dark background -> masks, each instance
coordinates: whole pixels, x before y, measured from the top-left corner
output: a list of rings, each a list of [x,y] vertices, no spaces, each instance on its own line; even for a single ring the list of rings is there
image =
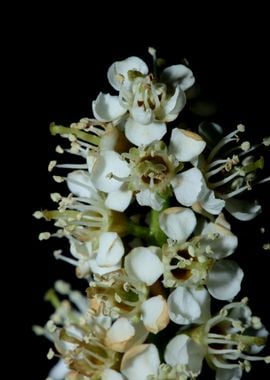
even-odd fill
[[[269,59],[267,55],[267,28],[254,13],[255,20],[260,23],[255,30],[252,18],[247,20],[240,16],[234,19],[225,16],[225,22],[221,23],[222,15],[218,12],[211,21],[201,19],[199,23],[187,13],[187,23],[183,25],[183,15],[178,17],[172,9],[157,16],[144,16],[140,11],[137,20],[115,16],[109,24],[101,12],[76,16],[68,19],[62,14],[52,12],[47,16],[37,15],[24,29],[18,48],[21,63],[19,71],[21,94],[18,101],[24,104],[19,120],[26,126],[22,134],[20,160],[24,166],[25,183],[21,192],[25,195],[22,205],[25,217],[19,223],[29,223],[29,234],[21,244],[18,253],[19,266],[23,267],[21,284],[24,303],[23,311],[23,336],[20,340],[20,350],[26,354],[20,373],[27,373],[27,379],[44,380],[51,365],[45,357],[49,346],[43,338],[35,337],[31,331],[32,324],[43,324],[52,310],[43,300],[44,293],[58,277],[68,278],[70,271],[65,264],[52,260],[52,251],[55,247],[54,242],[39,242],[37,238],[39,232],[48,228],[41,222],[33,220],[31,215],[35,210],[45,208],[49,203],[49,195],[53,185],[47,172],[47,164],[54,156],[55,139],[49,136],[48,126],[51,121],[67,125],[85,116],[91,116],[91,102],[100,91],[109,92],[106,76],[108,66],[116,60],[120,60],[132,55],[137,55],[151,63],[147,53],[147,46],[157,47],[160,56],[166,58],[169,64],[177,64],[182,58],[187,58],[204,95],[218,103],[219,109],[213,120],[222,123],[229,131],[240,122],[246,125],[251,136],[258,141],[265,135],[269,135]],[[270,290],[269,280],[270,258],[269,251],[262,251],[262,244],[269,241],[269,185],[255,189],[264,206],[264,213],[254,221],[245,223],[235,223],[233,230],[239,234],[240,241],[237,256],[238,261],[245,271],[243,289],[238,299],[248,294],[252,308],[270,330],[269,294]],[[263,380],[269,378],[270,372],[269,367],[255,363],[250,374],[245,375],[244,379],[253,379],[260,375]],[[268,227],[264,236],[259,231],[261,226]]]

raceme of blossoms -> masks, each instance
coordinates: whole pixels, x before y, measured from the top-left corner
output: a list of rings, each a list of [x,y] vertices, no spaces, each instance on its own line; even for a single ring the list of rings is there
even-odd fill
[[[214,372],[216,380],[240,379],[244,371],[250,371],[252,361],[262,360],[269,363],[270,357],[260,353],[266,345],[268,331],[247,305],[247,299],[234,301],[240,290],[244,272],[233,258],[234,253],[241,244],[226,218],[229,214],[242,221],[249,221],[262,211],[258,202],[245,199],[245,195],[253,186],[269,181],[263,174],[264,160],[257,153],[257,148],[270,146],[269,136],[256,146],[243,139],[245,129],[242,124],[226,136],[219,124],[202,122],[195,132],[179,121],[187,100],[187,93],[195,81],[192,71],[186,65],[178,64],[162,69],[154,48],[148,48],[153,60],[153,73],[139,57],[131,57],[114,63],[109,67],[107,75],[113,94],[106,94],[101,92],[92,103],[93,118],[85,118],[67,127],[51,123],[50,133],[63,137],[67,143],[55,147],[60,159],[49,162],[49,169],[57,183],[66,182],[67,192],[63,195],[57,192],[50,194],[55,207],[49,210],[36,211],[35,217],[53,221],[55,228],[50,232],[41,232],[40,241],[52,237],[68,239],[69,249],[55,250],[54,257],[73,266],[85,292],[74,291],[68,283],[58,279],[45,296],[55,309],[45,326],[35,326],[34,331],[53,342],[47,358],[58,358],[49,375],[50,380],[184,380],[200,378],[203,360],[207,362]],[[225,303],[218,312],[212,313],[211,302],[212,298]]]

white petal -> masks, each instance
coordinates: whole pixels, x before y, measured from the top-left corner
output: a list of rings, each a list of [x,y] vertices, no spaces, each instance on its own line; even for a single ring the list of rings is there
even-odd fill
[[[226,257],[230,255],[234,252],[237,247],[238,243],[238,238],[229,230],[215,223],[208,223],[203,229],[202,234],[202,238],[200,243],[202,248],[209,246],[212,252],[210,256],[216,259],[221,259]]]
[[[153,120],[153,113],[151,109],[144,109],[144,107],[140,107],[134,106],[130,109],[130,114],[134,121],[140,124],[146,125],[147,124],[151,123]]]
[[[186,103],[186,98],[185,93],[181,90],[180,86],[176,87],[174,95],[165,102],[164,107],[164,115],[165,113],[164,121],[169,122],[175,120],[180,112],[184,107]]]
[[[168,306],[166,300],[160,295],[149,298],[143,302],[141,307],[142,315],[142,319],[145,326],[147,330],[155,334],[162,330],[168,325],[169,321]]]
[[[204,357],[204,353],[202,347],[197,344],[188,336],[184,334],[180,334],[171,339],[167,346],[165,350],[165,359],[166,363],[172,366],[182,365],[186,365],[189,371],[191,371],[196,374],[196,373],[200,373],[202,366],[202,362]]]
[[[173,207],[164,210],[160,215],[159,220],[161,230],[170,238],[174,240],[181,241],[185,241],[190,235],[193,231],[196,225],[196,218],[194,213],[191,209],[179,207]]]
[[[97,255],[96,260],[98,265],[101,266],[110,267],[116,265],[121,259],[124,254],[124,246],[122,241],[116,232],[105,232],[100,235],[99,240],[99,246]]]
[[[129,117],[125,125],[125,134],[128,140],[134,144],[138,146],[143,145],[147,145],[151,143],[156,140],[161,140],[165,134],[167,129],[165,123],[155,122],[145,125],[138,123],[134,120]]]
[[[175,323],[184,325],[192,323],[204,323],[210,316],[210,297],[208,293],[205,288],[199,289],[187,288],[180,286],[173,291],[168,298],[169,315],[171,320]]]
[[[121,266],[121,261],[120,261],[114,265],[109,267],[101,266],[98,265],[96,259],[97,258],[95,258],[88,261],[88,264],[92,272],[101,276],[114,271],[118,270]]]
[[[217,215],[221,212],[225,205],[225,201],[221,199],[215,198],[215,194],[213,190],[208,189],[206,184],[204,180],[202,180],[203,185],[200,193],[198,197],[200,203],[204,210],[208,212],[213,215]]]
[[[174,191],[176,197],[179,203],[185,206],[192,206],[198,199],[203,183],[203,178],[200,170],[196,168],[192,168],[175,176],[175,178],[171,181]]]
[[[151,191],[150,189],[146,189],[141,191],[136,194],[136,198],[139,205],[144,206],[148,206],[157,211],[161,210],[164,200],[156,193]]]
[[[57,362],[57,364],[50,370],[49,377],[53,380],[63,380],[68,372],[69,372],[69,369],[63,360],[62,359]]]
[[[124,352],[128,343],[128,342],[135,334],[135,329],[131,323],[127,318],[121,317],[116,320],[111,327],[107,330],[104,342],[106,346],[118,352]]]
[[[217,367],[215,380],[240,380],[242,376],[242,370],[238,367],[236,368],[230,369],[218,368]]]
[[[226,200],[226,210],[231,214],[237,219],[242,221],[246,221],[251,220],[261,213],[262,209],[260,205],[256,202],[252,203],[244,200],[235,199],[231,198],[231,199]]]
[[[130,170],[127,162],[123,160],[119,154],[113,151],[102,151],[99,156],[96,160],[93,167],[92,172],[91,180],[98,190],[103,191],[109,193],[109,192],[117,190],[122,186],[123,182],[116,179],[111,176],[111,174],[121,178],[123,177],[126,178],[130,174]]]
[[[119,189],[111,192],[107,195],[105,202],[105,206],[112,210],[122,212],[126,210],[130,203],[132,198],[132,191],[130,190],[125,190],[122,188]]]
[[[166,82],[174,86],[180,85],[181,89],[184,91],[191,87],[194,83],[195,79],[191,70],[184,65],[180,64],[176,65],[173,65],[164,69],[161,75],[161,80]]]
[[[70,191],[75,195],[79,197],[84,197],[92,199],[97,197],[97,191],[92,182],[89,173],[81,170],[77,170],[68,174],[67,179],[67,184]]]
[[[221,300],[231,300],[237,295],[241,288],[241,283],[244,274],[242,269],[238,265],[238,264],[231,260],[220,260],[215,263],[210,271],[208,275],[207,282],[207,287],[211,295],[215,298]]]
[[[70,251],[73,256],[78,259],[85,259],[92,258],[95,256],[95,252],[93,251],[92,242],[90,241],[84,242],[80,242],[74,239],[75,240],[70,240]]]
[[[126,109],[120,104],[118,96],[113,96],[109,94],[100,93],[95,101],[92,102],[92,109],[94,116],[97,120],[104,121],[110,121],[118,119],[120,117],[126,113]]]
[[[118,127],[110,125],[107,125],[106,128],[105,133],[100,136],[99,149],[102,150],[111,150],[118,151],[119,153],[118,146],[120,141],[121,146],[122,145],[121,143],[125,138],[122,132]]]
[[[103,371],[102,375],[101,380],[124,380],[124,377],[118,372],[112,369],[108,368],[107,368]]]
[[[158,370],[160,362],[158,351],[154,344],[144,344],[133,347],[125,353],[122,359],[121,366],[121,372],[126,376],[128,380],[147,380],[148,375],[157,375]]]
[[[205,141],[197,134],[183,129],[178,128],[174,128],[172,131],[169,148],[170,152],[174,154],[179,161],[185,162],[194,160],[204,149],[206,145]]]
[[[133,56],[124,60],[115,62],[109,67],[107,75],[108,80],[111,85],[114,89],[118,90],[120,89],[122,84],[126,87],[129,85],[128,75],[128,71],[132,70],[133,71],[137,71],[145,75],[146,74],[148,73],[148,68],[146,64],[139,58],[135,56]],[[124,82],[121,81],[124,80]]]
[[[142,247],[138,247],[131,250],[127,256],[125,257],[125,261],[124,266],[127,273],[131,280],[144,282],[149,286],[153,284],[161,275],[163,272],[163,266],[161,261],[157,255],[151,249]]]

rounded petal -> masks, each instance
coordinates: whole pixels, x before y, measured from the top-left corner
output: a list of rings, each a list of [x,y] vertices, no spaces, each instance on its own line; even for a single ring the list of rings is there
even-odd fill
[[[96,260],[98,265],[101,266],[110,267],[118,264],[124,254],[124,246],[122,241],[116,232],[105,232],[100,235],[99,240],[99,246],[97,255]]]
[[[194,84],[195,80],[194,76],[192,72],[189,68],[184,65],[180,64],[176,65],[173,65],[164,69],[161,75],[161,80],[166,82],[174,86],[180,85],[181,89],[184,91],[191,87]]]
[[[67,175],[67,184],[70,191],[75,195],[79,197],[88,198],[92,199],[97,197],[97,191],[92,182],[89,173],[85,171],[81,170],[77,170],[72,172]]]
[[[159,217],[159,221],[161,230],[170,238],[174,240],[181,241],[186,241],[187,239],[193,231],[196,225],[196,218],[194,213],[191,209],[179,207],[173,207],[164,210]]]
[[[132,118],[128,118],[128,119],[125,125],[125,134],[127,139],[132,143],[137,146],[143,145],[147,145],[151,143],[156,140],[161,140],[165,134],[167,130],[165,123],[157,122],[150,123],[145,125],[138,123]]]
[[[215,195],[214,191],[207,188],[205,181],[203,179],[202,184],[202,188],[200,193],[198,197],[200,203],[204,210],[208,212],[213,215],[219,215],[225,205],[225,201],[221,199],[216,198]]]
[[[171,339],[166,347],[165,352],[165,359],[166,363],[172,366],[182,365],[186,365],[189,371],[191,371],[195,374],[200,373],[202,367],[202,363],[204,356],[204,352],[201,346],[196,343],[188,336],[184,334],[180,334]]]
[[[163,272],[163,266],[161,261],[157,255],[151,249],[142,247],[138,247],[131,250],[127,256],[125,257],[125,261],[124,266],[126,271],[128,275],[131,280],[143,282],[150,286],[160,277]]]
[[[135,329],[131,323],[127,318],[121,317],[123,318],[118,318],[108,330],[107,329],[106,335],[104,341],[106,346],[117,352],[124,352],[130,339],[135,335]]]
[[[101,92],[98,96],[96,100],[92,102],[92,109],[94,116],[97,120],[104,121],[110,121],[118,119],[120,117],[126,113],[126,109],[120,104],[118,96],[113,96],[109,94],[105,94]]]
[[[171,181],[174,191],[175,196],[179,203],[185,206],[191,206],[198,201],[199,196],[203,183],[203,179],[202,174],[198,168],[192,168],[175,176],[175,178]]]
[[[136,198],[139,205],[144,206],[148,206],[157,211],[161,210],[164,201],[157,193],[153,192],[149,189],[144,189],[136,194]]]
[[[226,257],[230,255],[234,252],[237,247],[238,243],[238,239],[236,235],[234,235],[231,231],[224,227],[215,223],[208,223],[203,229],[202,234],[202,238],[200,243],[202,248],[206,248],[208,245],[211,249],[211,257],[219,260]]]
[[[122,359],[121,366],[121,372],[126,376],[128,380],[147,380],[149,375],[157,375],[160,362],[158,351],[154,344],[144,344],[133,347],[125,353]]]
[[[242,369],[238,367],[237,368],[227,369],[221,368],[217,368],[216,373],[216,380],[240,380],[242,377]]]
[[[234,261],[228,260],[220,260],[215,263],[212,268],[209,272],[207,280],[207,287],[211,295],[215,298],[221,300],[231,300],[237,295],[241,288],[241,283],[244,274],[242,269]]]
[[[180,112],[184,107],[186,103],[186,98],[185,94],[181,89],[179,86],[177,86],[174,94],[171,98],[170,97],[166,103],[165,101],[163,113],[165,114],[164,121],[169,122],[175,120]]]
[[[169,315],[171,320],[176,324],[185,325],[192,323],[203,323],[207,321],[210,317],[210,297],[208,293],[205,288],[199,289],[187,288],[180,286],[173,291],[168,298]]]
[[[108,368],[107,368],[103,371],[102,375],[101,380],[124,380],[123,375],[118,372],[112,369]]]
[[[97,263],[96,258],[94,258],[85,263],[88,264],[90,268],[93,273],[102,276],[108,273],[118,270],[121,266],[121,262],[118,262],[116,265],[108,267],[104,266],[99,266]]]
[[[143,302],[141,307],[142,315],[142,320],[147,330],[155,334],[164,329],[168,325],[169,321],[168,306],[166,300],[160,295],[149,298]]]
[[[139,58],[135,56],[131,56],[124,60],[115,62],[109,67],[107,75],[108,80],[111,85],[114,89],[119,90],[123,84],[126,88],[129,84],[128,75],[128,71],[137,71],[145,75],[148,73],[148,68],[144,61]]]
[[[127,162],[123,160],[119,154],[113,151],[102,151],[96,160],[93,166],[91,176],[92,181],[98,190],[108,193],[117,190],[122,186],[123,182],[112,176],[123,178],[127,177],[131,173]]]
[[[148,108],[146,110],[144,107],[140,107],[134,106],[130,109],[130,114],[131,116],[135,121],[136,122],[140,124],[146,125],[152,122],[153,120],[153,114],[152,110]]]
[[[69,369],[66,364],[61,358],[57,363],[51,370],[49,374],[49,377],[53,380],[63,380],[69,371]]]
[[[178,160],[182,162],[192,161],[193,159],[197,158],[199,154],[203,151],[206,145],[205,141],[201,137],[201,136],[193,132],[178,128],[174,128],[172,131],[169,149],[171,153],[175,155]]]
[[[235,199],[231,198],[231,199],[226,200],[226,210],[231,214],[237,219],[242,221],[246,221],[251,220],[261,213],[262,209],[260,205],[256,202],[250,202],[243,200]]]
[[[130,203],[132,198],[132,191],[130,190],[125,190],[121,188],[120,189],[110,192],[107,196],[105,202],[105,206],[112,210],[122,212],[126,210]]]

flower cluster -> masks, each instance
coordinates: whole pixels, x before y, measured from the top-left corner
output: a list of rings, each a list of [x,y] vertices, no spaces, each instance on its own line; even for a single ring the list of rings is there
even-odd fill
[[[195,132],[183,125],[177,125],[176,119],[185,106],[188,91],[195,81],[192,71],[185,65],[179,64],[168,67],[161,71],[155,50],[151,47],[149,51],[153,58],[153,74],[139,57],[132,57],[113,63],[108,70],[108,82],[117,91],[115,95],[100,93],[92,103],[93,119],[85,118],[67,127],[51,124],[51,133],[65,138],[67,142],[64,147],[58,145],[56,151],[61,159],[65,152],[70,158],[70,163],[51,161],[48,167],[57,183],[66,182],[69,194],[52,193],[51,197],[56,207],[50,210],[36,211],[35,217],[53,221],[56,228],[53,232],[41,232],[40,240],[56,237],[68,239],[69,252],[54,251],[55,258],[66,262],[75,267],[76,276],[82,280],[86,293],[75,291],[64,281],[58,280],[46,296],[56,309],[44,327],[34,326],[35,332],[51,340],[54,347],[48,352],[48,358],[59,357],[59,361],[51,370],[49,378],[55,380],[182,380],[195,379],[200,375],[204,358],[216,374],[216,380],[240,379],[244,370],[249,371],[252,360],[270,361],[270,356],[257,355],[265,346],[268,333],[259,318],[253,315],[244,298],[241,302],[232,301],[239,293],[244,272],[231,257],[238,247],[238,240],[226,218],[228,214],[242,221],[253,219],[262,210],[258,202],[245,200],[245,193],[255,185],[270,180],[263,177],[264,158],[256,155],[257,147],[240,138],[245,129],[242,124],[226,136],[220,126],[214,123],[201,123]],[[227,303],[217,313],[211,314],[211,298]],[[260,145],[269,146],[269,138],[265,138]]]

